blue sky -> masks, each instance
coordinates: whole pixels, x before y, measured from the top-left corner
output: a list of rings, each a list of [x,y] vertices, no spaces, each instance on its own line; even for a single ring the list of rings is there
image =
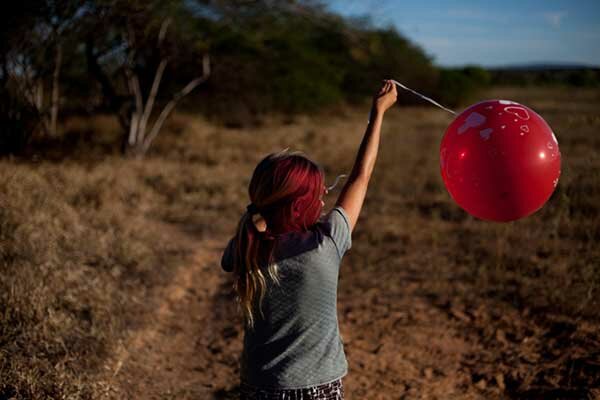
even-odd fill
[[[575,63],[600,66],[600,0],[533,0],[475,1],[460,0],[448,1],[419,0],[415,1],[389,0],[328,0],[327,4],[330,10],[346,16],[370,16],[373,23],[378,26],[393,26],[404,35],[421,46],[425,52],[433,57],[436,64],[446,66],[458,66],[468,64],[477,64],[485,66],[546,62]]]

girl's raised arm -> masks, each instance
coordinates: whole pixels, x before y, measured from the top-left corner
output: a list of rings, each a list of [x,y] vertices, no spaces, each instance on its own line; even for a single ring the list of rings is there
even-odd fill
[[[354,229],[361,210],[377,156],[380,139],[380,134],[384,113],[388,109],[395,103],[397,95],[396,86],[391,80],[386,80],[380,90],[374,97],[369,122],[359,149],[352,171],[337,200],[336,206],[341,206],[348,216],[350,224],[351,231]]]

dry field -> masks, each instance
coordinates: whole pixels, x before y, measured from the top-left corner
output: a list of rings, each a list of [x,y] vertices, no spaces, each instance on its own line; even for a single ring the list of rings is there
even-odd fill
[[[199,399],[235,399],[242,329],[233,301],[230,278],[218,268],[219,255],[247,202],[246,188],[254,165],[267,153],[287,147],[304,151],[325,167],[327,181],[349,170],[366,123],[368,108],[336,109],[323,115],[285,121],[273,117],[259,128],[227,129],[188,115],[175,115],[145,161],[125,160],[109,154],[116,126],[109,118],[68,121],[73,147],[65,160],[59,157],[56,146],[30,161],[0,160],[0,399],[92,398]],[[342,263],[338,304],[340,325],[351,369],[344,382],[348,399],[487,399],[491,398],[600,399],[600,176],[600,91],[565,89],[495,89],[484,97],[512,99],[534,108],[554,129],[561,149],[563,166],[558,188],[543,210],[524,220],[506,224],[485,223],[468,216],[452,202],[440,179],[438,159],[439,142],[451,117],[443,111],[424,107],[396,107],[385,118],[380,154],[363,213],[353,236],[353,246]],[[333,204],[337,190],[329,195],[328,206]]]

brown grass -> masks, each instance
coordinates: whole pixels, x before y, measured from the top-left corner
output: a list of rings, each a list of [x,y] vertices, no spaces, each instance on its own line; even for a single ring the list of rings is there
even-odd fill
[[[600,388],[600,322],[598,318],[600,278],[600,135],[600,91],[561,92],[557,89],[505,89],[495,89],[486,98],[507,98],[527,104],[544,117],[556,133],[561,147],[563,169],[559,186],[546,206],[528,219],[507,224],[494,224],[476,220],[459,209],[446,193],[439,174],[438,145],[451,117],[442,111],[419,107],[395,109],[386,117],[381,152],[365,206],[353,238],[353,247],[343,265],[340,287],[340,320],[352,372],[346,380],[351,398],[398,398],[390,393],[402,393],[407,397],[476,398],[481,397],[584,398]],[[249,129],[225,129],[191,116],[175,115],[145,161],[124,160],[105,153],[112,145],[101,137],[113,135],[114,120],[70,120],[68,128],[82,133],[69,158],[55,152],[34,163],[11,160],[1,161],[0,196],[0,398],[93,398],[104,393],[97,377],[127,331],[136,330],[141,316],[156,307],[155,289],[166,285],[188,254],[180,243],[167,241],[161,234],[162,223],[173,224],[201,241],[208,238],[223,241],[231,234],[247,200],[246,189],[252,169],[265,153],[288,147],[305,151],[324,166],[328,182],[350,168],[367,119],[366,110],[347,109],[330,116],[302,117],[284,123],[275,117],[260,127]]]

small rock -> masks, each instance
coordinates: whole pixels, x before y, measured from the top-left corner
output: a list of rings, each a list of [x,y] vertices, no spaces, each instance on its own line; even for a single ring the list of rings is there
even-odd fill
[[[496,332],[496,340],[497,340],[504,345],[507,345],[508,343],[505,333],[502,329],[498,329]]]
[[[495,375],[496,382],[498,386],[501,390],[505,390],[506,386],[505,387],[504,377],[502,373],[499,373]]]
[[[454,317],[467,323],[471,322],[471,318],[465,313],[461,310],[456,308],[452,308],[450,311],[451,313]]]
[[[429,380],[433,378],[433,369],[431,368],[426,368],[424,371],[424,376]]]
[[[476,387],[482,390],[486,389],[487,385],[487,383],[485,379],[482,379],[476,383],[475,384]]]

